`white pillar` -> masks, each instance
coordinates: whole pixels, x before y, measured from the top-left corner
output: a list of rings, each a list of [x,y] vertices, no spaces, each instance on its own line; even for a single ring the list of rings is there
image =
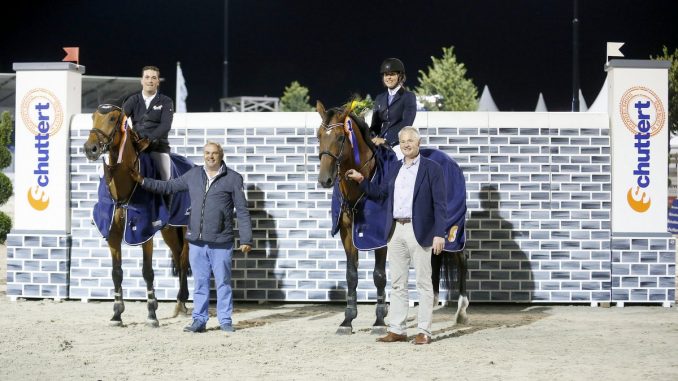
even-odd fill
[[[611,60],[606,67],[608,74],[608,111],[610,119],[612,174],[612,235],[631,233],[652,233],[667,234],[667,213],[668,119],[668,69],[671,64],[667,61],[643,60]]]
[[[86,67],[66,62],[54,62],[52,63],[14,63],[13,68],[16,72],[16,145],[14,194],[15,192],[15,208],[13,228],[14,233],[31,232],[70,233],[69,129],[71,116],[81,113],[81,94],[82,76]]]

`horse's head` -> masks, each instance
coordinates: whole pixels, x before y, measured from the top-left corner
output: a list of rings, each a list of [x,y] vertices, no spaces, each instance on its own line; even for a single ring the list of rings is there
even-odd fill
[[[93,115],[93,126],[90,131],[88,139],[84,144],[84,150],[87,158],[92,161],[96,160],[103,154],[107,152],[119,142],[115,142],[120,135],[117,133],[120,129],[123,118],[123,110],[118,106],[110,104],[101,104]]]
[[[350,155],[350,144],[346,144],[347,137],[344,126],[346,117],[350,114],[350,109],[331,109],[326,111],[323,103],[318,100],[316,108],[322,119],[321,124],[317,132],[317,136],[319,143],[319,153],[320,165],[318,181],[322,187],[329,188],[333,186],[338,173],[339,167],[343,161]]]

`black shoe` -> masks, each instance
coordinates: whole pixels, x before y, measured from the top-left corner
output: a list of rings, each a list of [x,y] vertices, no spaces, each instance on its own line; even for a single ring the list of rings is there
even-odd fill
[[[200,322],[196,320],[193,320],[191,324],[183,328],[183,331],[186,332],[201,333],[206,331],[206,324]]]

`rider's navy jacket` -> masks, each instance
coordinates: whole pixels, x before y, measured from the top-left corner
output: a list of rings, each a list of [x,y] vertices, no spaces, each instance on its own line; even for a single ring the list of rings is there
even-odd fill
[[[446,214],[446,201],[447,197],[445,183],[441,166],[432,160],[419,155],[420,161],[414,188],[412,211],[412,223],[417,242],[423,247],[428,247],[432,246],[434,236],[447,237]],[[360,189],[366,193],[368,197],[375,199],[386,199],[387,215],[385,233],[390,234],[393,221],[393,211],[395,182],[403,162],[401,160],[396,166],[395,164],[385,177],[386,181],[378,185],[366,180],[359,184]],[[385,239],[390,238],[386,235]]]
[[[388,104],[388,91],[383,92],[377,96],[374,103],[374,107],[370,129],[374,135],[385,139],[391,147],[399,144],[398,133],[403,127],[412,126],[416,115],[416,97],[414,93],[401,87],[396,93],[390,106]]]
[[[124,102],[123,108],[125,115],[131,118],[134,130],[142,137],[146,137],[153,142],[147,151],[152,151],[169,153],[170,151],[168,136],[173,120],[174,108],[172,99],[158,92],[151,101],[147,110],[141,91],[132,95]]]

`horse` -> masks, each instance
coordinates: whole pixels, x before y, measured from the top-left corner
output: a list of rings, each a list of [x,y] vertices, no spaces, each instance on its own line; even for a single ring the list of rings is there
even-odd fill
[[[345,178],[345,173],[350,169],[358,170],[366,179],[372,179],[377,175],[386,173],[389,164],[384,156],[384,152],[391,155],[391,159],[395,159],[395,155],[391,149],[378,149],[369,138],[369,130],[364,120],[353,113],[351,107],[342,107],[326,110],[322,102],[318,101],[315,108],[323,120],[317,131],[319,146],[319,167],[318,182],[324,188],[334,188],[333,197],[333,205],[338,198],[339,206],[333,216],[336,226],[333,230],[333,236],[338,229],[346,256],[347,305],[345,309],[344,319],[337,330],[336,334],[352,334],[352,322],[357,316],[356,290],[358,282],[358,250],[374,249],[375,257],[373,280],[377,290],[376,319],[372,328],[372,334],[382,334],[386,332],[386,325],[384,319],[388,312],[385,293],[386,279],[386,272],[385,268],[387,251],[385,242],[379,242],[374,231],[360,230],[361,249],[355,246],[358,238],[354,232],[359,221],[362,226],[370,225],[375,228],[374,210],[384,209],[374,204],[371,211],[367,212],[367,205],[372,201],[367,199],[356,183]],[[456,278],[459,295],[458,307],[455,317],[455,323],[463,324],[467,322],[466,309],[468,305],[468,299],[466,287],[467,263],[463,250],[448,251],[448,245],[457,233],[463,235],[463,223],[466,211],[464,176],[455,162],[454,178],[450,178],[449,171],[445,171],[448,188],[451,182],[456,182],[457,194],[463,199],[459,205],[454,206],[454,212],[462,222],[461,231],[457,232],[458,226],[453,226],[442,255],[432,256],[434,295],[435,304],[438,304],[440,279],[442,269],[444,284],[449,291],[452,284],[452,265],[457,269]],[[426,156],[432,153],[437,159],[453,160],[449,156],[441,151],[430,149],[422,150],[422,155]]]
[[[130,169],[140,170],[140,152],[133,142],[132,130],[126,128],[124,112],[120,106],[112,104],[101,104],[93,115],[93,126],[83,147],[86,156],[91,162],[102,158],[104,171],[104,180],[108,186],[107,193],[113,203],[107,240],[112,260],[112,278],[114,286],[114,313],[109,324],[113,326],[122,326],[122,314],[125,309],[122,290],[123,272],[122,268],[121,245],[125,231],[126,210],[134,192],[144,192],[131,177]],[[189,270],[188,251],[188,242],[184,239],[186,226],[171,226],[167,224],[161,230],[162,237],[172,253],[173,271],[179,278],[179,288],[173,318],[180,313],[187,315],[188,311],[186,304],[189,295],[187,278]],[[154,289],[154,272],[152,266],[153,238],[156,228],[142,244],[143,258],[142,272],[147,291],[147,314],[146,326],[158,328],[159,324],[156,314],[158,304]],[[108,163],[104,162],[102,155],[108,154]],[[103,200],[100,190],[100,202]]]

